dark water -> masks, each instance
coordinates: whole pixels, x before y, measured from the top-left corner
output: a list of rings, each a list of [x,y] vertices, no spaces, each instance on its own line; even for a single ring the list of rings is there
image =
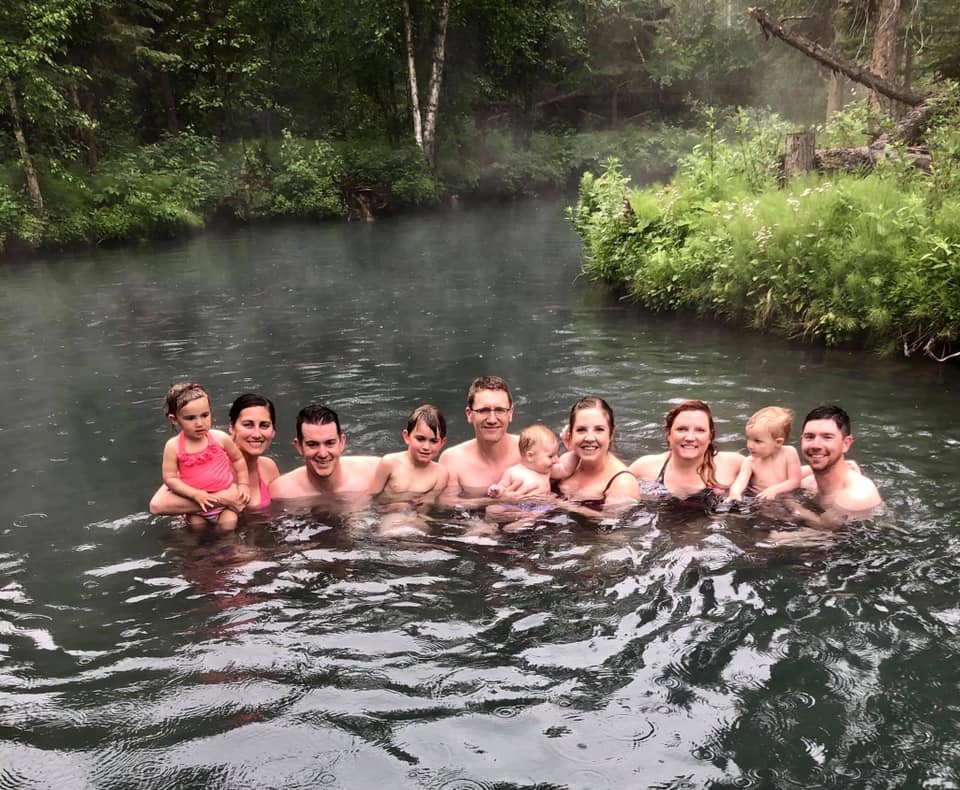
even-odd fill
[[[691,320],[648,317],[578,278],[580,250],[558,203],[544,202],[398,219],[371,226],[289,225],[209,234],[180,244],[65,256],[0,270],[3,478],[0,560],[0,788],[541,788],[704,787],[955,788],[960,786],[960,612],[957,369],[803,346]],[[618,522],[595,524],[555,515],[494,545],[466,541],[454,517],[423,538],[376,536],[376,516],[282,515],[250,520],[236,537],[202,543],[143,511],[159,477],[160,450],[169,433],[159,408],[167,384],[184,376],[207,384],[222,423],[234,394],[257,389],[275,397],[281,416],[273,453],[283,470],[293,468],[292,421],[300,404],[321,399],[341,412],[352,451],[396,451],[405,414],[418,403],[432,400],[451,418],[451,441],[468,438],[462,410],[466,385],[481,372],[508,377],[518,401],[515,428],[539,419],[557,425],[576,396],[606,395],[618,413],[620,454],[628,460],[660,448],[660,418],[672,399],[702,397],[714,405],[724,448],[737,449],[746,416],[772,402],[804,411],[822,400],[838,400],[855,416],[855,456],[886,497],[891,517],[823,549],[768,548],[762,519],[640,508]]]

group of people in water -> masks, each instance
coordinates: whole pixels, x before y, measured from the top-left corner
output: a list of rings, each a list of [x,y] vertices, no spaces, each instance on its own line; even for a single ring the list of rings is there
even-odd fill
[[[402,436],[407,449],[382,456],[345,455],[347,439],[335,411],[315,403],[299,410],[293,443],[304,464],[284,475],[265,454],[276,434],[274,404],[263,395],[243,394],[231,406],[228,432],[213,430],[209,396],[202,386],[192,383],[173,384],[166,397],[166,415],[178,433],[163,448],[162,485],[149,504],[153,514],[183,515],[192,528],[231,532],[244,508],[264,508],[273,500],[304,500],[334,494],[361,493],[417,507],[437,501],[487,509],[499,517],[519,523],[555,506],[591,514],[621,512],[647,497],[670,497],[690,504],[740,501],[745,495],[786,504],[789,513],[816,528],[828,528],[871,516],[883,502],[875,486],[846,455],[853,441],[849,416],[837,405],[815,407],[803,420],[799,453],[787,443],[794,414],[786,408],[766,407],[752,416],[745,427],[747,454],[717,450],[712,412],[703,400],[683,400],[667,412],[665,424],[666,451],[640,457],[628,466],[610,451],[616,426],[612,408],[600,397],[583,397],[574,404],[560,436],[542,424],[531,425],[518,435],[508,432],[515,413],[508,383],[498,376],[480,376],[469,386],[464,414],[475,437],[446,449],[446,421],[436,406],[423,405],[411,412]],[[799,503],[790,493],[805,489],[818,512]]]

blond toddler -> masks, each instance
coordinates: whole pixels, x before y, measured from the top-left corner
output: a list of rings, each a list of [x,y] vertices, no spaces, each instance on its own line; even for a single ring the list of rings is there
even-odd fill
[[[728,500],[733,501],[740,500],[748,488],[758,499],[771,499],[799,488],[801,484],[801,465],[797,451],[787,444],[794,415],[792,410],[780,407],[770,406],[761,409],[752,415],[747,422],[745,430],[749,455],[743,462],[739,474],[730,488]]]

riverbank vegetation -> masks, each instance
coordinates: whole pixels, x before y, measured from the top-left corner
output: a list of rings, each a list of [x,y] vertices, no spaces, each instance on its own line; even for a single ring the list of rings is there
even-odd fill
[[[675,178],[665,185],[634,188],[614,158],[601,175],[585,174],[572,220],[584,242],[587,273],[613,284],[647,309],[688,311],[791,336],[909,355],[920,352],[940,361],[960,357],[960,216],[960,91],[945,75],[959,72],[955,55],[929,68],[921,88],[908,90],[897,83],[896,61],[876,84],[887,93],[851,104],[814,129],[819,148],[809,150],[809,171],[790,172],[785,142],[797,126],[772,113],[741,110],[729,117],[713,116],[695,150],[680,160]],[[758,12],[779,36],[825,62],[831,56]],[[838,58],[833,60],[857,78],[871,79],[874,73]],[[888,95],[900,95],[916,106],[909,114]]]
[[[357,3],[311,0],[269,4],[247,0],[48,0],[0,4],[0,251],[108,242],[180,233],[220,217],[254,220],[285,216],[369,218],[398,208],[436,204],[453,197],[510,197],[566,187],[613,154],[638,177],[665,177],[696,141],[689,130],[699,123],[704,105],[765,104],[799,119],[816,117],[822,103],[822,81],[816,67],[792,52],[767,48],[739,0],[367,0]],[[810,25],[824,27],[829,14],[819,9]],[[779,9],[799,0],[776,0]]]
[[[896,154],[869,173],[812,173],[783,184],[776,164],[784,133],[792,127],[776,117],[740,115],[726,132],[715,122],[692,153],[681,160],[677,177],[665,187],[633,188],[614,159],[600,176],[585,175],[572,220],[584,241],[588,273],[624,288],[633,299],[651,310],[686,310],[791,336],[815,338],[832,345],[850,343],[910,354],[922,349],[941,358],[960,340],[960,111],[945,112],[930,136],[933,166],[927,174]],[[858,107],[822,128],[823,139],[849,144],[850,129],[860,127],[867,114]]]

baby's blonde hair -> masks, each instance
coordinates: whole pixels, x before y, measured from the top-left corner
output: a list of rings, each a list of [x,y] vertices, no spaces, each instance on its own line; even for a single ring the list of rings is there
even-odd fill
[[[746,428],[766,427],[774,439],[783,439],[785,443],[789,438],[794,415],[793,410],[786,408],[774,406],[769,406],[761,409],[754,413],[747,421]]]
[[[534,448],[537,444],[551,440],[558,441],[555,433],[547,427],[541,424],[533,424],[522,431],[519,438],[519,452],[523,455],[528,451]]]

